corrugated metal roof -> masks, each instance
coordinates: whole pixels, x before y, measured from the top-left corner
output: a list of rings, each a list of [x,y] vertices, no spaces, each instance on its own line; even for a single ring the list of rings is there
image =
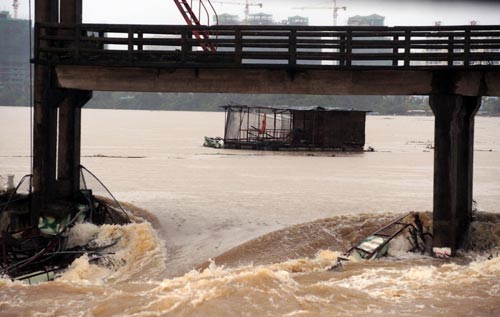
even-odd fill
[[[352,112],[371,112],[371,111],[352,109],[354,108],[348,109],[344,108],[330,107],[327,108],[318,106],[299,106],[279,105],[275,106],[255,105],[226,105],[221,107],[225,109],[232,108],[238,108],[261,109],[273,110],[284,111],[286,110],[291,111],[332,111],[347,112],[345,111]]]

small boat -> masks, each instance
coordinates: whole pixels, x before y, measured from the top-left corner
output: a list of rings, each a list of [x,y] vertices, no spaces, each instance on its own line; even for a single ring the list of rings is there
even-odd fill
[[[207,147],[218,148],[222,148],[224,143],[223,139],[219,137],[209,137],[205,136],[204,138],[204,142],[203,146]]]

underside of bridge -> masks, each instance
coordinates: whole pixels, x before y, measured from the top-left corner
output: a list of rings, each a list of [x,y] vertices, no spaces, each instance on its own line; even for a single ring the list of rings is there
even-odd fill
[[[500,72],[485,68],[475,70],[439,69],[403,70],[362,67],[344,70],[300,69],[281,67],[272,68],[260,66],[233,68],[118,67],[99,65],[62,65],[35,62],[34,168],[34,211],[32,220],[36,223],[38,214],[54,207],[60,200],[74,200],[79,188],[81,108],[92,96],[93,90],[122,91],[165,92],[256,93],[271,94],[285,93],[304,94],[359,95],[430,95],[430,105],[435,116],[434,193],[433,209],[434,217],[434,247],[449,247],[454,252],[466,238],[472,214],[472,185],[474,130],[474,117],[480,105],[481,95],[500,95]],[[37,0],[35,11],[36,23],[59,23],[67,25],[76,25],[82,22],[82,0],[61,1],[53,0]]]

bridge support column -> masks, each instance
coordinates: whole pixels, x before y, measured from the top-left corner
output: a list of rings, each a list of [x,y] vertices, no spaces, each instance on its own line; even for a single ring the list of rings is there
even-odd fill
[[[64,94],[64,98],[59,106],[59,125],[57,178],[56,189],[57,198],[64,199],[74,200],[75,196],[78,192],[80,183],[79,172],[80,161],[81,139],[81,107],[92,97],[92,92],[79,90],[67,90]]]
[[[38,64],[34,66],[34,132],[33,139],[34,143],[33,154],[33,185],[34,189],[33,193],[31,221],[32,225],[36,225],[38,221],[38,213],[52,198],[55,186],[56,161],[57,117],[57,97],[56,90],[51,89],[52,71],[48,66]],[[57,0],[37,0],[35,3],[35,22],[58,22],[58,14],[59,8]]]
[[[472,212],[473,170],[474,117],[480,106],[481,97],[471,97],[456,95],[437,94],[430,97],[430,105],[435,116],[434,182],[433,215],[433,247],[449,247],[453,255],[467,237]]]
[[[80,142],[81,120],[81,107],[93,96],[90,91],[55,88],[54,75],[54,69],[48,65],[36,64],[35,69],[34,94],[34,135],[33,164],[33,185],[32,224],[36,226],[40,212],[46,212],[57,213],[57,201],[61,200],[72,201],[79,189]],[[35,22],[45,22],[73,24],[81,23],[81,0],[74,0],[62,1],[59,8],[59,0],[36,0],[35,5]],[[39,45],[42,47],[47,44],[42,40]]]

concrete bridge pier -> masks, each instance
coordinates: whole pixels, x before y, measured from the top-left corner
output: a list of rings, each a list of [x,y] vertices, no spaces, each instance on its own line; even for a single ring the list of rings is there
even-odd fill
[[[450,94],[436,94],[430,96],[430,105],[435,116],[434,182],[433,215],[433,247],[450,247],[453,256],[458,248],[462,247],[467,237],[472,214],[474,131],[474,117],[480,106],[481,97],[475,96],[465,96]]]
[[[58,213],[57,201],[65,200],[70,201],[74,199],[79,189],[80,142],[81,120],[81,107],[92,97],[92,92],[84,90],[57,88],[54,68],[49,65],[35,64],[34,93],[34,122],[33,179],[32,224],[36,226],[40,212]],[[81,22],[81,0],[75,0],[61,1],[60,9],[58,0],[37,0],[35,4],[35,22],[59,22],[72,24]],[[42,42],[39,46],[46,44]]]
[[[92,97],[92,91],[72,90],[68,90],[64,92],[64,98],[59,105],[59,133],[58,137],[57,170],[56,195],[60,198],[74,200],[75,194],[79,191],[80,183],[79,171],[80,161],[81,139],[81,109],[86,102]]]

